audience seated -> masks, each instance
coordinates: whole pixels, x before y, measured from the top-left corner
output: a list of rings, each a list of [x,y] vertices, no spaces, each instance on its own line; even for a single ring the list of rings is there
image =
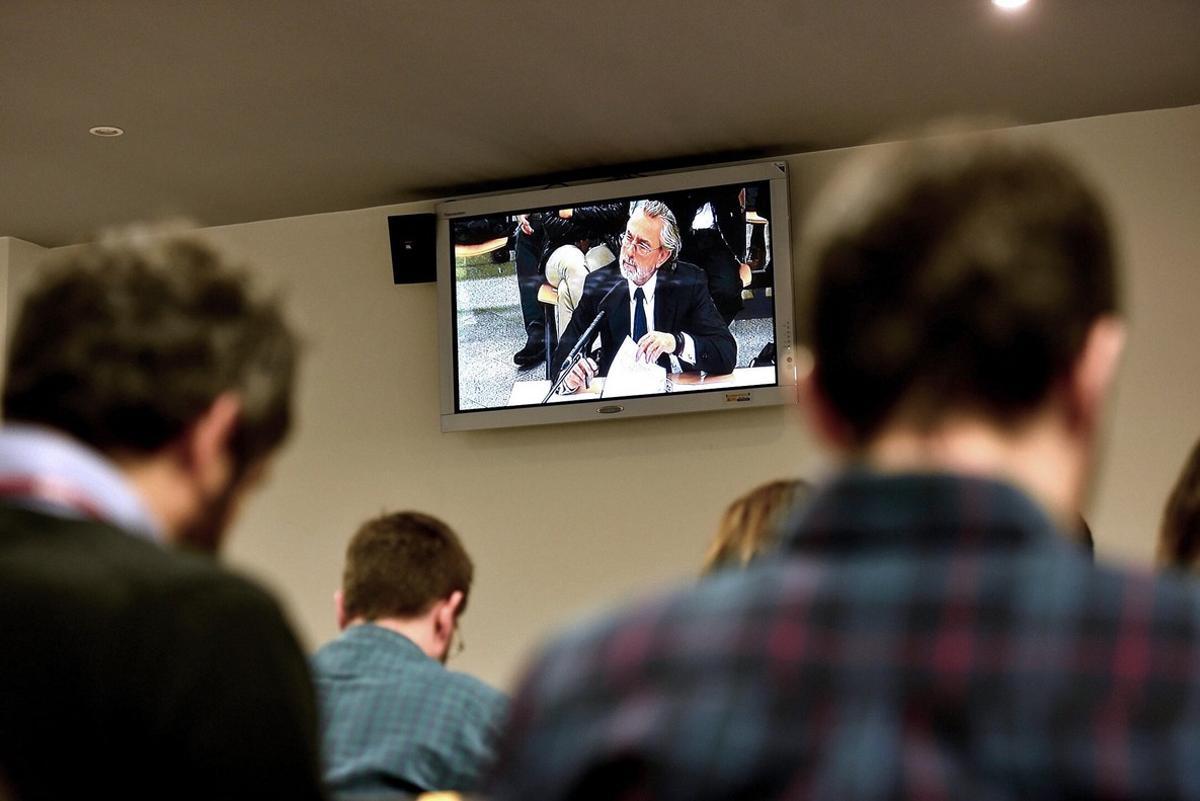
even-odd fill
[[[381,516],[362,525],[348,546],[341,590],[334,596],[341,635],[318,651],[312,660],[321,703],[323,746],[328,787],[340,798],[382,797],[385,793],[414,796],[424,791],[472,791],[478,788],[483,773],[491,764],[498,732],[508,708],[505,696],[471,676],[445,669],[444,664],[462,642],[458,623],[465,610],[473,576],[473,564],[454,532],[440,520],[413,511]]]
[[[241,500],[257,484],[289,429],[297,344],[277,305],[254,298],[243,276],[207,246],[176,235],[144,230],[76,249],[48,268],[23,304],[11,342],[3,400],[5,426],[0,431],[0,627],[0,776],[14,798],[230,799],[321,798],[316,705],[306,660],[277,603],[259,587],[222,569],[213,558]]]
[[[1069,538],[1092,468],[1102,413],[1123,344],[1110,230],[1096,195],[1063,157],[1028,137],[940,132],[917,141],[865,149],[817,201],[797,274],[805,279],[795,315],[814,358],[803,392],[816,433],[846,463],[783,532],[778,554],[581,625],[549,645],[522,680],[489,795],[490,799],[855,799],[1200,798],[1200,590],[1179,579],[1097,568]]]
[[[1194,571],[1199,565],[1200,557],[1200,440],[1195,445],[1174,487],[1165,507],[1160,528],[1157,550],[1157,558],[1160,565]]]
[[[744,567],[762,552],[775,550],[778,542],[779,526],[790,510],[811,492],[808,483],[800,479],[770,481],[757,487],[731,503],[724,512],[717,531],[705,557],[702,572],[706,575],[723,568],[733,566]]]

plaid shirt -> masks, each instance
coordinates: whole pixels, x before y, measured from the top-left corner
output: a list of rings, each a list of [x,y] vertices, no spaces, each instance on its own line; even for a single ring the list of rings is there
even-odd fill
[[[582,627],[552,645],[522,683],[489,796],[493,800],[582,798],[659,799],[875,799],[1200,798],[1200,591],[1179,580],[1093,566],[1028,497],[1005,484],[948,475],[881,475],[851,470],[825,489],[788,525],[781,554]]]
[[[338,796],[392,791],[453,790],[477,790],[481,775],[491,764],[499,731],[508,709],[505,696],[472,676],[447,670],[403,635],[375,625],[363,624],[352,626],[313,656],[312,665],[320,699],[325,777],[329,788]]]

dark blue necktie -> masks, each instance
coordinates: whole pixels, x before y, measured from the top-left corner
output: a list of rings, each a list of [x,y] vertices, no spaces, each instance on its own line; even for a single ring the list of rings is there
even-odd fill
[[[636,304],[633,327],[633,339],[635,343],[640,342],[641,338],[646,335],[648,329],[644,302],[645,298],[645,294],[642,288],[638,287],[635,291],[634,296]]]

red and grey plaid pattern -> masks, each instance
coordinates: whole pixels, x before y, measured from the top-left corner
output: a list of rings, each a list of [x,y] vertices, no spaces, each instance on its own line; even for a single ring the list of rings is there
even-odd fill
[[[508,799],[875,799],[1200,798],[1200,591],[1183,580],[1093,566],[1029,498],[1007,484],[952,475],[881,475],[855,469],[834,481],[789,522],[781,553],[743,571],[732,571],[580,627],[551,645],[524,679],[488,798]]]

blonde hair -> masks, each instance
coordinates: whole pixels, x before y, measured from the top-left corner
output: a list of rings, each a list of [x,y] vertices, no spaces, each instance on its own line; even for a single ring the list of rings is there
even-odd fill
[[[759,486],[732,502],[724,512],[716,534],[710,545],[702,566],[702,574],[706,575],[720,568],[732,565],[745,566],[759,554],[774,547],[778,538],[777,528],[781,518],[795,503],[806,495],[810,488],[807,482],[799,479],[773,481]]]
[[[1195,568],[1200,552],[1200,441],[1197,441],[1184,465],[1165,507],[1160,527],[1156,558],[1161,567]]]

